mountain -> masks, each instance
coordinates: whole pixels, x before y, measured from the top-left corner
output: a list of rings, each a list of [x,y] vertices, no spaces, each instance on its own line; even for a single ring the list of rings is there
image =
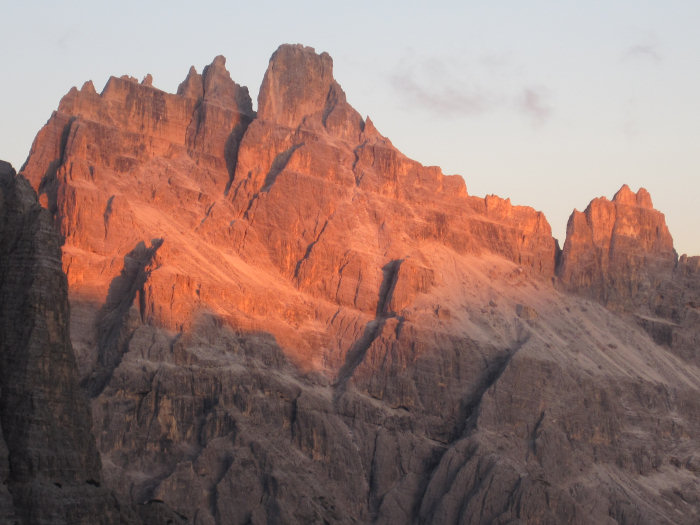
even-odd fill
[[[573,212],[561,251],[543,214],[495,196],[470,197],[463,179],[408,159],[351,107],[332,73],[332,58],[300,45],[283,45],[271,57],[254,112],[247,89],[233,82],[220,56],[200,74],[192,68],[175,95],[155,89],[150,78],[111,77],[100,95],[89,82],[67,94],[35,140],[18,180],[27,178],[63,238],[62,263],[67,278],[75,380],[91,401],[93,433],[102,464],[102,486],[145,521],[144,505],[192,523],[696,523],[700,517],[700,322],[700,258],[677,257],[662,214],[654,209],[647,191],[622,188],[612,201],[596,198],[583,213]]]

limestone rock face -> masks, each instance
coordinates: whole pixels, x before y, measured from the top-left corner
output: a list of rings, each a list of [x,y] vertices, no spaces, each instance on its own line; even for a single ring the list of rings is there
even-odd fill
[[[567,226],[567,238],[563,249],[559,271],[560,279],[571,289],[584,292],[610,306],[623,308],[636,305],[643,301],[673,269],[677,258],[671,237],[662,214],[654,209],[648,192],[642,187],[635,195],[625,184],[615,195],[612,201],[602,198],[594,199],[584,212],[574,211]]]
[[[632,315],[656,342],[670,349],[683,358],[700,364],[700,354],[697,349],[700,338],[700,326],[697,322],[697,310],[694,298],[700,289],[700,277],[697,272],[696,258],[684,256],[678,260],[663,214],[654,209],[649,193],[642,187],[636,194],[624,185],[610,201],[603,198],[594,199],[583,213],[574,211],[569,220],[566,240],[557,274],[567,289],[597,299],[610,308]]]
[[[341,89],[333,79],[333,60],[326,52],[318,56],[312,48],[297,45],[295,46],[282,46],[273,54],[261,87],[258,103],[260,120],[269,120],[286,127],[297,127],[305,117],[324,113],[325,109],[331,110]]]
[[[264,325],[298,361],[336,373],[358,332],[373,318],[379,302],[385,265],[410,257],[430,268],[431,243],[447,244],[458,253],[497,252],[537,275],[552,274],[557,249],[544,215],[529,208],[511,206],[508,200],[498,207],[468,195],[461,177],[443,175],[437,167],[426,168],[402,155],[348,104],[344,92],[333,78],[331,57],[302,46],[282,46],[272,57],[260,91],[256,119],[246,89],[232,81],[220,56],[199,75],[192,68],[175,96],[127,78],[111,77],[101,95],[89,84],[68,93],[35,142],[23,171],[54,215],[66,240],[63,259],[72,298],[100,306],[137,245],[159,239],[163,242],[152,260],[149,278],[138,292],[141,318],[176,332],[190,326],[201,312],[212,312],[238,327],[253,331]],[[87,354],[90,341],[76,330],[76,351]],[[339,325],[325,326],[332,317]]]
[[[277,273],[305,294],[342,308],[340,313],[357,312],[372,318],[381,302],[387,267],[410,257],[432,267],[431,243],[445,244],[460,254],[496,251],[537,274],[551,274],[557,249],[544,216],[529,208],[511,206],[509,202],[497,211],[488,209],[483,199],[468,197],[462,178],[443,175],[437,167],[425,167],[407,158],[348,104],[344,93],[332,76],[332,61],[329,56],[301,46],[282,46],[272,57],[259,94],[257,119],[251,124],[242,140],[230,195],[239,226],[246,231],[240,251],[257,254],[261,247]],[[339,363],[336,356],[329,354],[324,360]]]
[[[91,419],[87,398],[79,387],[77,370],[69,336],[69,314],[66,279],[61,269],[60,237],[54,229],[49,212],[39,206],[36,195],[26,180],[17,176],[9,164],[0,161],[0,421],[2,431],[0,442],[0,523],[49,524],[137,523],[136,517],[120,507],[114,495],[100,485],[102,481],[100,460],[91,428]]]
[[[90,83],[70,92],[37,137],[24,170],[66,240],[62,257],[71,299],[71,334],[83,386],[91,397],[93,425],[106,485],[149,518],[173,508],[175,518],[195,523],[697,523],[699,515],[700,377],[694,331],[672,332],[674,353],[666,352],[662,320],[672,316],[676,303],[658,299],[656,315],[643,314],[653,328],[644,327],[635,305],[665,289],[688,304],[676,324],[692,325],[700,291],[697,260],[684,258],[677,265],[669,235],[646,193],[625,192],[576,220],[555,273],[559,250],[544,215],[496,196],[470,197],[463,179],[408,159],[351,106],[333,76],[331,58],[308,47],[282,45],[271,58],[254,113],[246,89],[233,83],[220,56],[199,75],[193,68],[174,96],[127,78],[112,78],[100,95]]]

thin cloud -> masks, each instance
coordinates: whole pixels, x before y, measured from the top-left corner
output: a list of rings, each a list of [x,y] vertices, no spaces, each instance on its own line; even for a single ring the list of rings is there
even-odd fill
[[[540,125],[547,121],[551,117],[552,111],[552,107],[549,101],[549,94],[546,89],[539,87],[525,87],[517,98],[517,106],[519,110],[531,120],[533,124]]]
[[[622,111],[622,131],[627,139],[633,139],[640,133],[640,125],[637,116],[637,106],[634,99],[630,98],[625,104]]]
[[[658,50],[657,44],[636,44],[628,48],[623,55],[622,59],[623,61],[638,60],[646,60],[657,64],[662,62],[662,57]]]
[[[403,105],[423,110],[442,118],[471,117],[502,110],[515,110],[539,126],[549,119],[553,111],[546,88],[527,86],[520,88],[509,78],[494,79],[491,69],[495,67],[502,70],[508,69],[507,60],[479,60],[474,63],[466,63],[463,58],[449,59],[445,60],[435,56],[429,57],[411,56],[400,61],[393,73],[388,75],[389,83]]]
[[[69,47],[73,46],[74,43],[79,34],[79,28],[73,25],[66,27],[62,27],[60,33],[53,34],[53,43],[58,49],[65,50]]]
[[[445,116],[473,115],[485,112],[495,104],[492,98],[476,89],[465,86],[458,88],[442,85],[436,85],[426,86],[419,82],[416,76],[407,71],[401,71],[393,74],[390,79],[392,87],[403,99],[407,104],[419,106],[432,112]]]
[[[512,65],[510,56],[505,54],[495,54],[488,54],[482,55],[479,59],[479,64],[485,68],[494,70],[498,70],[506,68]]]
[[[71,39],[71,35],[68,31],[57,38],[56,42],[56,46],[61,49],[64,50],[68,47],[69,42]]]

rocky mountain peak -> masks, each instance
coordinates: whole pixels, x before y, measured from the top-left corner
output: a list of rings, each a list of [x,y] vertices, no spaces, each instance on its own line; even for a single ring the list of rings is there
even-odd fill
[[[1,160],[0,161],[0,177],[5,177],[14,176],[14,169],[11,164],[5,161]]]
[[[653,209],[653,206],[650,194],[645,188],[640,188],[637,193],[634,193],[627,184],[624,184],[613,197],[613,202],[621,205],[638,206],[649,209]]]
[[[651,281],[670,271],[675,263],[676,257],[672,238],[666,225],[664,215],[653,208],[650,195],[643,187],[636,193],[624,184],[611,201],[603,197],[592,200],[584,212],[574,211],[570,217],[567,227],[567,234],[558,271],[560,279],[570,288],[601,300],[611,306],[625,307],[637,302],[654,285]]]
[[[89,80],[85,82],[81,88],[80,92],[82,93],[96,95],[96,90],[95,90],[93,82]]]
[[[197,71],[195,67],[191,66],[187,76],[178,87],[177,92],[178,95],[190,98],[199,99],[204,96],[204,90],[202,76]]]
[[[131,523],[115,503],[114,496],[100,486],[102,481],[101,464],[92,431],[88,402],[78,384],[77,371],[69,333],[69,310],[66,278],[61,267],[61,239],[53,226],[50,213],[40,207],[37,197],[27,180],[17,175],[9,162],[0,162],[0,523],[65,523],[67,515],[71,523],[82,524],[95,523],[98,515],[107,523]]]
[[[227,68],[225,56],[217,55],[209,66],[205,66],[201,75],[197,71],[192,65],[186,77],[177,89],[177,95],[198,100],[203,100],[209,104],[220,106],[226,109],[237,111],[251,118],[254,114],[248,88],[240,85],[233,81]]]
[[[226,68],[226,60],[224,56],[218,55],[211,64],[205,67],[202,73],[203,89],[204,98],[206,102],[220,105],[226,108],[236,109],[242,113],[251,116],[253,115],[252,104],[247,87],[241,86],[232,80],[228,70]]]
[[[258,118],[273,121],[283,126],[294,127],[300,124],[303,118],[324,111],[332,91],[343,93],[333,77],[333,60],[327,53],[317,54],[313,48],[298,44],[294,45],[284,44],[279,47],[271,57],[258,97]]]

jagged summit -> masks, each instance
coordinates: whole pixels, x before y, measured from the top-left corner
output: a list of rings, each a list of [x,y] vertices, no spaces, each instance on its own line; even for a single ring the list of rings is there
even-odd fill
[[[557,272],[562,282],[571,289],[604,301],[611,306],[623,307],[645,301],[662,280],[668,279],[674,269],[677,258],[670,233],[665,223],[664,215],[653,208],[649,193],[643,187],[635,194],[624,184],[611,201],[603,197],[592,200],[584,212],[573,211],[568,223],[566,241],[562,252],[560,265]]]
[[[282,45],[272,55],[258,95],[258,111],[260,119],[274,121],[283,126],[294,127],[300,124],[303,118],[324,111],[331,95],[331,88],[342,93],[333,76],[333,60],[327,53],[317,54],[313,48],[296,45]]]
[[[189,98],[199,99],[203,97],[204,93],[202,78],[194,66],[191,66],[185,80],[178,86],[177,93],[179,95]]]
[[[650,209],[654,207],[653,206],[649,192],[644,188],[640,188],[636,194],[630,189],[628,185],[624,184],[613,197],[613,202],[628,205],[639,206]]]
[[[333,77],[331,56],[300,45],[281,45],[272,56],[260,90],[256,116],[247,89],[232,81],[223,56],[219,55],[199,75],[193,66],[175,96],[113,76],[100,96],[88,85],[65,96],[56,114],[38,136],[24,172],[60,220],[68,245],[112,260],[104,277],[88,279],[91,292],[100,295],[119,269],[116,261],[141,240],[166,239],[160,257],[181,252],[176,244],[199,245],[196,251],[216,260],[222,246],[229,246],[235,257],[261,271],[274,271],[300,292],[364,312],[374,311],[384,265],[410,256],[431,265],[426,243],[437,242],[460,254],[494,253],[548,279],[556,275],[568,288],[598,297],[609,296],[605,282],[611,268],[650,257],[670,262],[676,255],[662,215],[653,209],[647,190],[634,193],[624,185],[611,201],[596,198],[583,213],[573,213],[561,256],[544,215],[493,195],[482,199],[468,196],[462,178],[444,176],[438,168],[426,168],[402,155],[348,104],[344,93]],[[188,262],[179,258],[163,265],[187,276],[188,288],[201,290],[197,303],[170,301],[168,306],[150,307],[161,323],[173,328],[189,325],[195,312],[204,307],[227,313],[239,311],[227,294],[206,294],[215,273]],[[290,325],[274,333],[294,346],[308,347],[298,328]],[[250,277],[233,266],[225,274],[246,289]],[[255,315],[253,308],[235,322],[254,323],[270,314],[266,309]],[[91,233],[72,231],[71,223],[105,224]],[[113,236],[126,244],[115,257],[107,247]],[[625,270],[627,288],[642,274]],[[171,216],[175,222],[162,227],[155,217]],[[91,183],[89,195],[78,181],[83,177]],[[78,276],[80,262],[76,260],[70,267]],[[353,232],[339,234],[354,223]],[[78,283],[71,289],[81,295]],[[347,298],[345,289],[356,291]]]
[[[216,104],[225,108],[238,111],[252,118],[254,114],[250,97],[247,87],[239,85],[232,80],[229,72],[226,67],[226,58],[222,55],[217,55],[209,66],[205,66],[201,75],[197,71],[195,67],[191,66],[186,77],[177,89],[177,95],[198,100],[202,99],[209,104]]]
[[[464,180],[407,158],[352,107],[333,76],[331,57],[302,46],[283,45],[273,54],[261,85],[256,115],[246,88],[235,83],[219,56],[199,74],[193,67],[174,95],[128,78],[112,77],[100,95],[90,86],[71,90],[37,136],[23,171],[65,237],[61,260],[68,279],[72,337],[80,379],[92,397],[93,425],[105,469],[105,483],[131,504],[161,501],[196,522],[454,523],[458,522],[589,523],[697,523],[698,460],[700,281],[698,260],[677,260],[663,214],[653,209],[647,191],[622,188],[611,201],[600,197],[571,217],[561,252],[542,213],[493,195],[482,198],[468,195]]]
[[[225,66],[227,60],[221,54],[215,58],[211,64],[205,67],[202,73],[204,96],[205,102],[212,103],[217,103],[225,107],[235,109],[251,117],[253,116],[252,104],[247,87],[239,85],[232,80],[228,71]]]
[[[279,47],[271,58],[258,95],[258,119],[273,122],[278,126],[323,131],[351,143],[358,143],[364,140],[361,136],[365,128],[365,124],[359,113],[347,103],[345,93],[333,77],[333,60],[327,53],[317,54],[313,48],[300,45],[290,45],[286,44]]]

